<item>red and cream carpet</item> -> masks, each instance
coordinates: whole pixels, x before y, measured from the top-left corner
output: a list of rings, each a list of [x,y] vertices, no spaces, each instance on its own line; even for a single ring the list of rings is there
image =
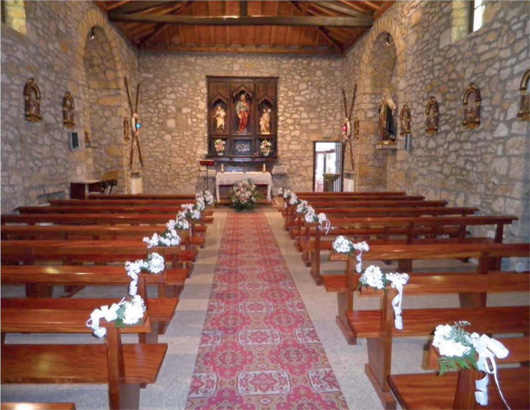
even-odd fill
[[[281,409],[346,409],[347,405],[313,324],[284,260],[272,231],[263,213],[229,214],[220,248],[213,286],[187,402],[187,409]]]

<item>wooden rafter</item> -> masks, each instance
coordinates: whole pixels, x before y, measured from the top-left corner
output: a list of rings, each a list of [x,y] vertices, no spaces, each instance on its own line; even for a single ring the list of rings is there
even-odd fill
[[[382,6],[380,8],[374,15],[374,20],[382,16],[394,3],[395,2],[384,2]]]
[[[136,13],[148,10],[157,7],[166,5],[174,2],[168,1],[130,1],[125,4],[121,5],[113,10],[109,13],[109,17],[116,13],[117,14]]]
[[[204,52],[227,53],[264,53],[283,54],[336,55],[340,55],[340,50],[337,50],[324,47],[302,47],[280,46],[222,46],[188,45],[161,44],[151,47],[139,47],[142,49],[153,51],[176,52]]]
[[[138,14],[113,14],[108,16],[111,22],[128,22],[154,24],[159,23],[193,25],[219,25],[242,26],[261,26],[265,25],[282,26],[345,27],[370,27],[372,24],[372,18],[344,17],[299,16],[248,16],[244,17],[238,16],[211,17],[207,16],[190,16]]]
[[[322,1],[318,2],[311,3],[312,5],[316,5],[321,7],[338,12],[351,16],[367,15],[367,13],[364,13],[352,8],[339,3],[327,1]]]
[[[109,12],[124,5],[124,4],[129,3],[129,0],[124,0],[126,1],[113,1],[109,4],[105,6],[107,11],[109,11]]]
[[[340,3],[345,5],[350,8],[361,12],[362,13],[370,13],[370,10],[368,10],[364,7],[362,6],[363,2],[351,1],[340,1]]]

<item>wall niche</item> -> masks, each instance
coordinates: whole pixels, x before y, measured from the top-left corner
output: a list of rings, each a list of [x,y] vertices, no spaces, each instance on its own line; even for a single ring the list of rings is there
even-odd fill
[[[218,158],[223,161],[251,162],[263,160],[265,156],[276,160],[277,156],[277,77],[207,77],[208,91],[208,156]],[[264,141],[270,142],[270,151],[260,149]],[[216,141],[219,148],[219,141],[224,141],[224,151],[216,150]]]

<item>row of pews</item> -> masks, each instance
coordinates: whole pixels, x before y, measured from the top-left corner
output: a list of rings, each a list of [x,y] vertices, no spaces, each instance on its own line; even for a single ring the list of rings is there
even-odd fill
[[[1,222],[2,285],[23,286],[26,297],[1,298],[1,380],[2,384],[108,384],[108,400],[110,409],[139,409],[141,387],[155,383],[169,345],[159,342],[159,336],[164,334],[172,319],[187,278],[191,275],[199,248],[204,247],[207,225],[213,221],[212,210],[206,206],[198,218],[187,218],[188,228],[177,231],[181,241],[178,246],[148,246],[142,239],[167,230],[167,221],[174,220],[184,204],[196,203],[196,195],[95,195],[86,200],[55,200],[44,206],[18,208],[18,214],[2,214]],[[141,273],[138,278],[137,291],[147,307],[144,316],[137,324],[125,326],[103,320],[107,335],[95,344],[86,323],[95,309],[119,303],[122,298],[81,298],[78,293],[87,286],[117,286],[126,297],[132,283],[123,264],[146,259],[153,251],[165,258],[165,269],[159,274]],[[10,333],[39,333],[74,334],[75,344],[30,344],[10,343]],[[38,410],[76,408],[74,403],[25,403],[21,408],[19,403],[2,403],[2,409],[22,408]],[[135,343],[124,343],[121,337],[132,333]]]
[[[475,401],[475,381],[485,376],[475,369],[461,370],[438,375],[438,350],[430,347],[426,369],[431,371],[418,374],[395,374],[392,370],[392,347],[395,338],[422,337],[429,341],[437,325],[469,321],[469,332],[493,335],[511,351],[507,358],[497,359],[499,380],[504,396],[512,409],[530,409],[530,310],[527,302],[522,305],[492,306],[488,304],[488,295],[506,293],[508,301],[513,293],[529,294],[530,278],[526,267],[524,272],[503,269],[509,258],[530,258],[530,243],[503,244],[504,228],[518,218],[511,216],[477,216],[478,208],[449,207],[445,201],[427,201],[423,196],[410,196],[403,192],[325,193],[299,192],[283,192],[284,202],[280,209],[284,218],[284,225],[317,285],[324,285],[326,291],[336,293],[338,300],[337,323],[349,344],[356,344],[359,339],[366,340],[368,355],[365,371],[385,409],[395,409],[398,403],[405,409],[463,409],[486,408],[506,408],[492,379],[488,385],[489,401],[488,406],[479,406]],[[393,303],[398,290],[389,288],[384,291],[364,288],[359,292],[359,276],[355,269],[362,258],[365,268],[372,261],[386,265],[397,261],[397,272],[409,273],[409,281],[404,287],[403,328],[395,329]],[[458,293],[460,308],[428,308],[406,309],[406,298],[415,295],[431,296]],[[467,270],[444,268],[436,272],[422,272],[419,261],[437,261],[454,260],[468,262]],[[340,236],[348,237],[353,243],[368,242],[369,250],[364,252],[338,253],[333,249],[333,242]],[[354,302],[361,291],[363,296],[381,298],[380,309],[358,310]],[[343,263],[343,274],[322,273],[322,261],[326,259]],[[315,218],[306,218],[308,205],[312,207],[313,215],[326,214],[319,223]],[[483,237],[469,232],[491,232]]]

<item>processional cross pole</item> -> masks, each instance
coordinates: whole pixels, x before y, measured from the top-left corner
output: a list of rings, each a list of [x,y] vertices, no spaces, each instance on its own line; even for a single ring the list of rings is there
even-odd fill
[[[352,142],[352,132],[351,119],[355,101],[356,97],[357,84],[355,83],[352,97],[349,109],[348,111],[346,92],[344,88],[342,89],[345,118],[342,128],[342,131],[344,139],[344,143],[347,141],[350,147],[350,158],[351,162],[352,172],[355,170],[354,163],[353,149]]]
[[[138,150],[139,160],[142,167],[143,167],[143,162],[140,144],[139,136],[141,125],[139,118],[138,113],[139,96],[140,84],[137,84],[136,94],[135,105],[133,106],[128,84],[127,77],[124,77],[125,86],[127,94],[128,102],[131,114],[131,126],[132,124],[131,133],[132,133],[130,155],[130,168],[132,168],[133,162],[134,147],[136,143]]]

